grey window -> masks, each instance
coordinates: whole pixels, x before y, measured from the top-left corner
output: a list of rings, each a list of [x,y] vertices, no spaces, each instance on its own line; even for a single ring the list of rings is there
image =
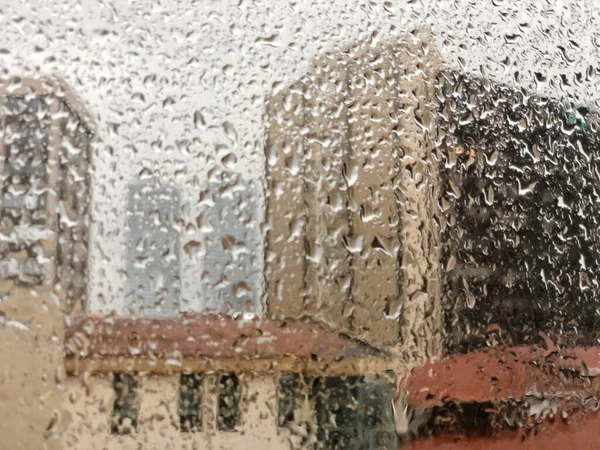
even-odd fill
[[[131,185],[129,192],[127,221],[128,225],[126,259],[127,281],[127,309],[139,317],[164,317],[178,314],[180,293],[180,253],[179,232],[177,226],[180,208],[180,194],[177,188],[170,186],[162,186],[156,182],[139,185]]]
[[[256,186],[237,177],[231,177],[234,179],[212,184],[207,191],[213,201],[203,214],[207,219],[207,229],[203,237],[206,251],[203,266],[203,303],[205,311],[230,313],[239,312],[257,312],[259,301],[260,256],[256,253],[260,247],[260,239],[257,192]]]
[[[36,96],[31,98],[19,97],[7,97],[3,108],[4,122],[4,176],[2,205],[4,209],[4,214],[10,216],[13,223],[36,223],[36,211],[45,208],[46,166],[48,156],[49,134],[51,119],[49,106],[51,101],[49,96]]]

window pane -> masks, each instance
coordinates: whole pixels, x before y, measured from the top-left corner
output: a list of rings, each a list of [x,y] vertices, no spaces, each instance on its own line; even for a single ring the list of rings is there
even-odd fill
[[[599,104],[600,15],[595,1],[342,0],[28,1],[0,0],[0,418],[0,445],[12,449],[295,449],[490,448],[596,448],[600,393],[600,233],[597,225],[600,200]]]

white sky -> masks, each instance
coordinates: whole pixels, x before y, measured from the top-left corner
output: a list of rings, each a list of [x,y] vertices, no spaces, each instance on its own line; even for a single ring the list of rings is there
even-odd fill
[[[386,40],[418,25],[431,27],[448,64],[476,73],[483,64],[492,78],[509,84],[518,70],[523,84],[533,87],[534,73],[539,71],[552,82],[565,74],[572,86],[559,93],[548,84],[536,86],[536,90],[561,96],[570,95],[590,103],[600,99],[596,79],[575,87],[574,74],[598,63],[600,39],[600,2],[478,0],[468,1],[429,0],[408,5],[406,0],[254,0],[160,0],[84,0],[40,1],[0,0],[0,67],[3,75],[35,76],[58,75],[66,81],[83,100],[96,121],[94,231],[91,304],[95,310],[120,309],[124,280],[123,265],[125,189],[146,168],[186,187],[189,215],[194,216],[198,188],[206,182],[206,167],[216,159],[216,146],[236,157],[232,167],[247,179],[262,183],[265,97],[275,88],[300,77],[318,53],[369,37],[374,33]],[[201,293],[193,280],[198,276],[198,266],[190,263],[184,267],[184,294],[191,309],[201,308]],[[206,126],[195,126],[194,113],[203,115]],[[182,243],[199,237],[193,232],[182,237]]]

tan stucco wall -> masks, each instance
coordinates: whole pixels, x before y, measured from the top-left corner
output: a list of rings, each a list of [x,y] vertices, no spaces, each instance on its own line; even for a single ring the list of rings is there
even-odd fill
[[[333,329],[378,346],[385,346],[407,365],[420,365],[428,358],[441,355],[443,345],[443,312],[440,287],[440,243],[435,218],[437,212],[438,160],[434,155],[436,139],[436,99],[434,95],[435,76],[445,65],[434,38],[428,30],[411,34],[374,45],[369,42],[357,42],[341,52],[325,53],[314,61],[304,77],[287,87],[275,91],[268,102],[269,133],[266,145],[268,202],[266,207],[267,227],[266,290],[269,314],[277,319],[309,316],[325,322]]]
[[[205,383],[203,431],[195,433],[183,433],[179,432],[178,402],[179,376],[142,375],[139,380],[138,401],[139,414],[137,431],[134,435],[124,436],[111,435],[109,425],[114,394],[110,375],[71,376],[66,381],[62,404],[64,417],[69,423],[62,438],[65,449],[158,449],[258,449],[273,450],[297,448],[301,435],[291,436],[289,431],[277,428],[276,378],[271,375],[241,375],[242,391],[242,424],[236,432],[216,432],[215,411],[216,392],[206,388],[216,383],[208,376]],[[290,439],[297,442],[293,447]]]
[[[137,434],[130,436],[114,436],[110,434],[110,416],[114,399],[111,375],[93,375],[65,376],[63,360],[63,322],[59,298],[48,289],[11,288],[11,294],[0,301],[0,433],[0,450],[117,449],[246,449],[252,448],[270,450],[297,448],[303,433],[301,429],[294,435],[277,427],[276,375],[258,374],[240,375],[242,387],[242,424],[236,432],[216,432],[215,407],[216,403],[215,376],[205,378],[204,415],[203,431],[196,433],[180,433],[178,412],[179,376],[140,375],[138,392],[139,414]]]
[[[10,295],[4,298],[0,303],[0,418],[0,450],[37,449],[60,449],[61,445],[59,436],[61,431],[60,406],[63,384],[65,380],[63,365],[63,333],[59,298],[48,289],[13,288]],[[3,285],[0,290],[6,292],[8,287]]]
[[[216,423],[217,375],[204,376],[203,430],[196,433],[182,433],[179,429],[178,401],[179,397],[179,375],[139,374],[137,397],[139,414],[137,431],[131,436],[110,435],[110,418],[115,397],[111,374],[94,374],[66,375],[64,368],[64,322],[60,297],[47,288],[16,288],[9,286],[0,286],[0,292],[11,290],[11,294],[0,301],[0,418],[0,450],[39,449],[158,449],[247,449],[284,450],[294,448],[303,448],[315,440],[314,413],[309,405],[296,408],[296,424],[287,428],[278,428],[277,374],[257,373],[239,374],[242,391],[241,408],[242,423],[235,432],[217,431]]]

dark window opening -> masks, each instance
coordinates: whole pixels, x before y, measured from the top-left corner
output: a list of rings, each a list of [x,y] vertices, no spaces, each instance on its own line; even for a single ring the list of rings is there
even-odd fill
[[[235,431],[235,429],[240,423],[241,416],[240,411],[241,387],[238,377],[233,372],[219,375],[218,387],[217,422],[218,431]]]
[[[200,431],[202,427],[202,409],[203,389],[202,385],[203,379],[203,374],[182,374],[180,378],[179,401],[179,410],[180,428],[182,432],[193,432]]]
[[[283,427],[287,426],[295,421],[295,410],[297,406],[297,398],[299,397],[302,386],[301,374],[292,373],[285,373],[280,376],[278,386],[278,426]]]
[[[317,435],[322,449],[361,449],[370,450],[395,449],[397,445],[391,400],[394,395],[394,388],[395,384],[392,379],[375,377],[359,376],[361,377],[329,377],[316,379],[313,385],[313,393],[318,426]]]
[[[122,435],[130,434],[137,429],[138,411],[136,403],[136,393],[138,386],[137,380],[135,379],[134,375],[122,373],[115,373],[113,380],[113,388],[115,392],[115,399],[113,404],[113,408],[111,416],[111,434]]]

